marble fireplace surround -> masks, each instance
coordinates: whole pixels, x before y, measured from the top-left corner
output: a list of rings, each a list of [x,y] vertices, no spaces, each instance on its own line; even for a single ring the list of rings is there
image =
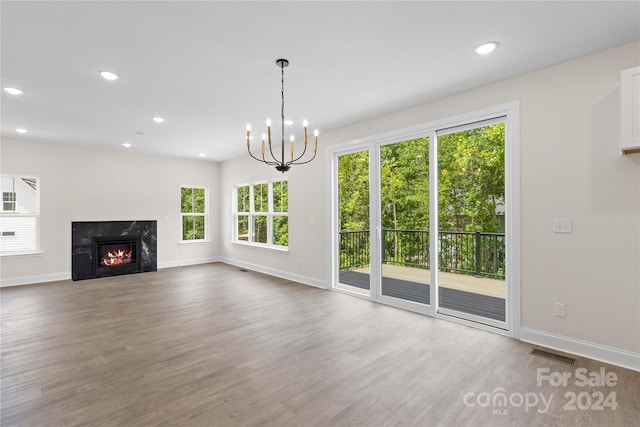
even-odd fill
[[[139,265],[135,271],[127,271],[125,274],[155,271],[157,270],[157,220],[146,221],[92,221],[72,222],[72,280],[82,280],[105,276],[106,275],[95,276],[95,266],[94,239],[102,237],[129,237],[139,240],[141,244],[138,249]],[[115,269],[111,275],[121,274]]]

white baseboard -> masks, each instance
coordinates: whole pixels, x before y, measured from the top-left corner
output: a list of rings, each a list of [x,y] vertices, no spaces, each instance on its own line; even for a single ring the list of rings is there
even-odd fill
[[[160,269],[179,267],[193,265],[220,262],[220,257],[208,257],[206,258],[183,259],[161,262],[159,262],[157,267]]]
[[[523,327],[520,330],[520,339],[525,342],[546,347],[568,353],[596,360],[640,372],[640,353],[636,353],[602,345],[541,331],[534,329]]]
[[[326,282],[323,280],[295,274],[269,268],[264,266],[253,264],[238,260],[222,257],[218,260],[226,264],[227,264],[277,277],[301,283],[323,289],[327,289]]]
[[[25,285],[64,280],[71,280],[71,272],[62,272],[60,273],[55,273],[42,275],[28,276],[23,276],[11,278],[4,278],[0,279],[0,287],[5,287]],[[219,257],[210,257],[206,258],[184,259],[158,263],[158,269],[177,267],[200,264],[219,262]]]
[[[30,276],[23,276],[12,278],[4,278],[0,279],[0,287],[5,287],[25,285],[66,280],[71,280],[71,272],[62,272],[60,273],[56,273],[40,275]]]

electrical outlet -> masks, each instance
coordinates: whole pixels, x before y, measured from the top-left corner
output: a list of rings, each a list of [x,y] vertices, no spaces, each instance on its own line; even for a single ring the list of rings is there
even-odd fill
[[[571,219],[554,219],[553,222],[553,232],[556,233],[570,233],[572,232],[572,228]]]
[[[555,303],[554,306],[554,316],[564,318],[566,317],[566,309],[565,304],[561,303]]]

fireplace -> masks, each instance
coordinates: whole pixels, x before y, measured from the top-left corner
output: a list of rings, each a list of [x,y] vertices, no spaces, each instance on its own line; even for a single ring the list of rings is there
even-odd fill
[[[101,221],[99,222],[72,222],[72,280],[79,280],[152,271],[157,271],[157,221]]]

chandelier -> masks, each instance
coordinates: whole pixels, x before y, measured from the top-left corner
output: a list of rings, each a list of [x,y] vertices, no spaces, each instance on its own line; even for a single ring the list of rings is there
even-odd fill
[[[274,154],[272,148],[271,120],[266,120],[267,130],[267,135],[263,134],[262,137],[261,158],[251,153],[251,146],[250,142],[251,138],[251,124],[247,125],[246,131],[247,147],[249,155],[256,160],[271,166],[275,166],[277,170],[283,173],[289,170],[292,165],[299,165],[309,163],[315,158],[317,150],[318,131],[314,130],[313,156],[307,160],[302,160],[306,153],[307,149],[307,128],[308,124],[306,120],[303,121],[303,131],[304,147],[301,154],[295,158],[295,143],[293,134],[290,137],[290,158],[285,160],[285,152],[284,129],[285,125],[284,102],[284,68],[289,65],[288,59],[277,59],[276,64],[281,70],[281,155],[279,160]],[[265,157],[267,138],[268,140],[268,149],[270,157]]]

